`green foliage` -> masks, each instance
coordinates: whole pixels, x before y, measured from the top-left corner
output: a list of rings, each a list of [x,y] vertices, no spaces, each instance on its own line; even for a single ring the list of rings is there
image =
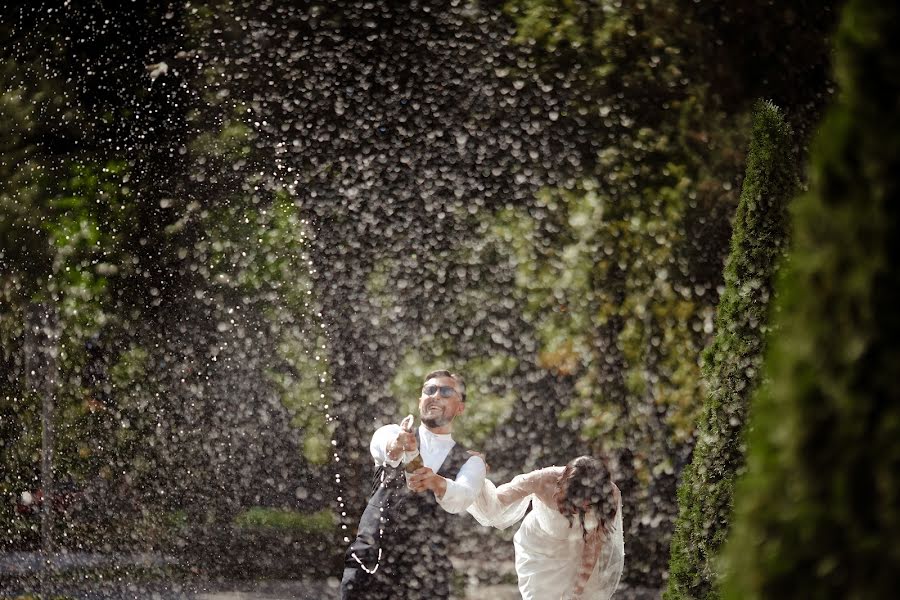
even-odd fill
[[[783,252],[788,233],[787,206],[796,189],[797,177],[793,135],[779,110],[771,103],[759,102],[756,107],[746,175],[734,223],[731,249],[725,271],[725,291],[721,294],[715,325],[716,337],[704,354],[703,373],[708,392],[697,429],[697,438],[691,465],[684,470],[678,492],[679,514],[670,548],[670,574],[665,598],[719,598],[717,562],[720,547],[726,538],[731,515],[734,480],[744,467],[743,428],[751,395],[757,385],[764,348],[770,301],[777,267]]]
[[[1,98],[0,136],[3,140],[0,164],[0,346],[3,364],[8,368],[0,382],[0,438],[2,445],[0,495],[7,500],[0,504],[0,521],[17,532],[27,532],[34,525],[12,513],[13,498],[38,487],[41,435],[40,398],[31,390],[23,371],[26,358],[21,355],[24,331],[33,308],[39,302],[54,313],[60,333],[57,358],[59,390],[56,399],[56,469],[69,481],[93,477],[109,460],[105,452],[110,424],[115,421],[84,380],[83,373],[88,360],[85,344],[116,316],[111,308],[109,278],[131,272],[131,255],[125,248],[124,238],[135,217],[134,202],[128,183],[130,168],[122,159],[103,159],[78,151],[50,157],[44,148],[48,134],[47,114],[59,114],[64,123],[73,120],[73,109],[65,104],[59,82],[38,62],[29,65],[6,59],[0,68],[4,91]],[[52,134],[66,133],[63,126]]]
[[[315,513],[309,514],[288,510],[259,507],[252,507],[237,515],[234,519],[235,526],[239,528],[263,528],[274,529],[304,535],[312,534],[329,535],[334,531],[335,523],[335,516],[331,511],[326,509]]]
[[[209,278],[213,283],[241,296],[245,303],[259,307],[268,325],[268,334],[273,340],[273,367],[266,370],[266,378],[274,385],[283,405],[293,414],[292,424],[300,429],[305,459],[316,464],[326,464],[331,458],[331,426],[329,422],[326,396],[330,380],[327,364],[327,340],[317,319],[316,301],[308,273],[308,229],[288,193],[279,191],[269,205],[249,207],[240,201],[208,215],[208,239],[202,244],[209,257]],[[234,331],[239,339],[254,334],[235,326],[235,319],[225,319],[217,325],[220,331]]]
[[[46,160],[40,145],[48,127],[44,117],[48,113],[59,114],[63,120],[71,120],[72,110],[56,92],[54,80],[40,67],[14,60],[0,61],[0,147],[0,267],[0,307],[11,300],[13,294],[29,297],[41,287],[35,278],[49,273],[51,246],[47,243],[44,217],[49,213],[59,214],[51,206],[67,175],[72,171],[73,163],[69,161],[57,162]]]
[[[126,165],[115,160],[101,166],[67,159],[55,170],[60,176],[44,178],[45,188],[32,196],[17,195],[14,203],[21,206],[27,198],[33,203],[10,223],[14,232],[18,226],[29,232],[33,247],[8,257],[7,269],[2,277],[6,293],[0,309],[0,337],[7,359],[15,365],[31,307],[37,302],[44,302],[58,319],[59,336],[57,362],[59,388],[55,400],[55,468],[65,484],[86,480],[111,469],[110,458],[122,416],[111,413],[83,375],[89,359],[85,344],[113,319],[107,278],[131,268],[121,243],[121,232],[132,215]],[[0,412],[3,416],[4,475],[0,480],[0,493],[8,499],[37,489],[41,446],[40,396],[31,391],[26,377],[8,378],[0,383]],[[32,523],[11,512],[2,520],[22,535],[34,528]]]
[[[794,202],[790,260],[778,281],[774,336],[765,355],[765,384],[754,397],[748,439],[747,472],[738,485],[735,500],[735,517],[726,549],[724,596],[738,600],[796,598],[886,598],[895,596],[900,576],[900,398],[896,377],[900,369],[900,284],[900,104],[900,54],[895,33],[900,13],[897,3],[853,0],[844,9],[837,37],[836,72],[840,92],[813,145],[810,191]]]
[[[193,151],[200,155],[218,159],[235,160],[248,157],[251,153],[251,147],[249,143],[249,137],[250,129],[246,124],[240,121],[240,111],[235,109],[232,117],[227,120],[218,131],[206,131],[199,134],[192,142],[191,146]]]
[[[626,392],[632,397],[646,396],[670,408],[668,418],[674,434],[683,439],[691,435],[698,366],[685,351],[697,347],[697,330],[692,329],[699,309],[689,289],[670,281],[667,272],[680,234],[670,221],[678,215],[688,182],[681,169],[671,164],[665,171],[670,185],[616,198],[594,180],[583,180],[571,189],[545,189],[537,196],[535,214],[549,216],[536,220],[529,211],[505,211],[496,216],[490,234],[516,267],[517,290],[523,297],[527,320],[535,325],[541,344],[537,362],[542,368],[579,378],[578,397],[567,413],[582,422],[586,436],[603,440],[609,449],[636,442],[637,420],[630,421],[621,399],[605,394],[603,386],[595,385],[605,349],[597,346],[598,329],[613,321],[625,322],[616,341],[625,358]],[[651,376],[646,370],[650,352],[658,366]]]
[[[606,2],[590,3],[567,0],[507,0],[503,9],[516,23],[516,42],[540,47],[543,61],[548,59],[553,65],[553,70],[569,73],[591,91],[591,96],[602,101],[594,103],[578,101],[580,112],[608,116],[611,107],[620,103],[622,97],[615,98],[615,92],[638,86],[648,98],[672,98],[672,92],[684,84],[684,58],[677,43],[681,33],[675,24],[685,28],[684,20],[679,20],[677,7],[665,2]]]
[[[268,371],[267,375],[279,392],[282,404],[293,414],[292,423],[302,434],[303,454],[305,459],[314,464],[326,464],[332,457],[331,439],[333,430],[328,418],[328,403],[326,393],[330,380],[324,359],[327,348],[325,337],[316,337],[312,331],[286,331],[277,350],[279,358],[291,367],[287,372]]]

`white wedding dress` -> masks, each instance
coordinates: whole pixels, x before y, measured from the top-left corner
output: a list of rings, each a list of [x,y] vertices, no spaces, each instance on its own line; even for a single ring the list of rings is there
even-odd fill
[[[497,488],[490,480],[486,480],[476,500],[467,510],[482,525],[505,529],[521,519],[531,501],[533,507],[514,537],[516,564],[519,587],[523,600],[557,600],[571,597],[582,561],[582,555],[585,545],[580,521],[576,515],[573,526],[556,508],[552,498],[562,467],[549,467],[515,477],[512,481]],[[618,585],[624,563],[624,548],[621,497],[616,488],[617,510],[612,533],[604,538],[597,560],[581,595],[583,599],[598,600],[610,598]],[[589,531],[597,525],[596,517],[589,513],[585,524]]]

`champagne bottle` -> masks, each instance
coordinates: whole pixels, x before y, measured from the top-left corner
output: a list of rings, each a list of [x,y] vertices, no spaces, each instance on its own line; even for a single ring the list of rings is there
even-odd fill
[[[409,486],[409,475],[418,469],[424,466],[423,460],[417,447],[414,451],[409,451],[405,452],[404,458],[406,461],[404,467],[407,484]],[[405,431],[412,433],[414,424],[414,418],[412,415],[408,415],[400,424]],[[408,458],[411,454],[413,458]]]

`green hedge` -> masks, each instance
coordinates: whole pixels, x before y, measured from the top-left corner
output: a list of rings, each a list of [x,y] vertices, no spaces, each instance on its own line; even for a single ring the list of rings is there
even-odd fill
[[[766,354],[766,384],[754,398],[748,438],[747,473],[737,487],[734,524],[726,549],[724,597],[742,600],[796,598],[897,598],[900,579],[900,196],[900,80],[900,4],[875,0],[851,0],[844,10],[836,40],[836,77],[841,91],[813,145],[810,191],[794,202],[792,256],[778,284],[777,331]]]
[[[725,270],[725,288],[718,307],[715,339],[704,355],[703,372],[708,392],[699,424],[692,462],[683,473],[678,493],[679,515],[670,548],[670,577],[665,595],[666,600],[718,597],[716,559],[727,534],[731,511],[734,479],[744,465],[743,426],[751,394],[756,386],[764,348],[765,330],[776,269],[785,247],[788,225],[787,206],[796,191],[797,175],[791,130],[780,111],[771,103],[759,102],[755,108],[752,140],[747,160],[746,175],[734,222],[730,253]]]
[[[334,532],[337,526],[335,517],[332,511],[326,509],[310,514],[289,510],[260,507],[252,507],[239,514],[234,520],[234,524],[239,528],[252,528],[275,529],[293,533],[328,535]]]

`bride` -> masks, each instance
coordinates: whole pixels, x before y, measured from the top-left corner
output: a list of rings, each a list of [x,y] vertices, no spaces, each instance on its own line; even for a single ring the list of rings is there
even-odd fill
[[[573,599],[609,599],[617,587],[624,563],[624,550],[621,496],[605,463],[593,457],[581,456],[571,461],[564,467],[550,467],[517,476],[508,483],[496,488],[490,480],[486,480],[475,502],[467,509],[482,525],[505,529],[523,517],[531,501],[533,509],[526,517],[514,537],[515,554],[519,588],[524,600]]]

